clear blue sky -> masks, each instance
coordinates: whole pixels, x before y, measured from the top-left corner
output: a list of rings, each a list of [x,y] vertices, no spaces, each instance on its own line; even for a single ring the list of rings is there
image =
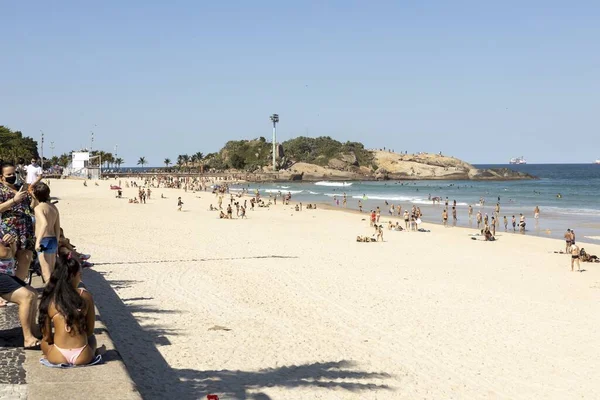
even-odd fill
[[[38,139],[40,130],[46,133],[45,155],[50,155],[49,142],[55,141],[55,154],[89,145],[90,130],[96,133],[95,147],[112,151],[116,143],[128,166],[144,155],[154,167],[162,164],[164,157],[176,158],[178,154],[216,151],[228,140],[271,135],[270,114],[280,113],[279,139],[283,140],[300,135],[328,135],[340,140],[362,141],[368,147],[388,147],[397,150],[442,152],[476,163],[506,162],[509,157],[524,155],[531,162],[590,162],[600,156],[600,1],[508,1],[502,2],[470,1],[407,2],[401,1],[172,1],[106,0],[94,2],[80,1],[1,1],[0,123]]]

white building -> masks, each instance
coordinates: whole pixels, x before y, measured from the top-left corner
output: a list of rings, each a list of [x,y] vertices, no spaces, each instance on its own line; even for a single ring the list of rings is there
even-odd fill
[[[92,157],[88,151],[73,151],[72,154],[71,163],[69,167],[65,168],[63,172],[63,176],[69,176],[82,178],[87,179],[99,179],[100,173],[100,169],[96,166],[91,167],[89,164],[90,160],[98,156]]]
[[[90,153],[86,151],[81,151],[79,152],[73,152],[72,155],[72,159],[71,166],[69,166],[75,170],[80,169],[87,168],[89,163]]]

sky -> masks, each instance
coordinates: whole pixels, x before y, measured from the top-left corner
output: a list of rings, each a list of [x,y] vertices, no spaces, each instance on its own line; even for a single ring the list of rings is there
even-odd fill
[[[207,153],[219,150],[226,141],[272,136],[271,114],[279,113],[278,142],[298,136],[330,136],[341,141],[361,141],[369,148],[385,148],[410,152],[441,152],[475,163],[506,163],[510,157],[525,156],[529,163],[591,162],[600,156],[600,1],[427,1],[232,1],[142,0],[64,1],[0,1],[0,55],[0,123],[39,140],[41,130],[45,134],[44,156],[56,155],[90,145],[90,132],[94,131],[94,149],[114,151],[131,167],[143,155],[151,166],[160,166],[165,158],[176,159],[179,154]]]

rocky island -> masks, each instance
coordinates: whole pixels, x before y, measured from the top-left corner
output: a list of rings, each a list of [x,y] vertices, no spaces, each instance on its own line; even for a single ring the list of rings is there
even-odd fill
[[[401,154],[386,150],[367,150],[361,143],[355,142],[342,143],[329,137],[310,138],[306,137],[298,137],[277,145],[276,164],[277,172],[273,172],[271,144],[263,138],[252,140],[229,141],[218,153],[209,154],[205,159],[206,167],[214,171],[227,170],[231,172],[256,174],[261,175],[261,179],[304,181],[335,180],[339,181],[362,180],[507,180],[536,179],[534,176],[507,168],[493,169],[479,169],[468,163],[459,159],[438,154],[423,153],[415,154]]]

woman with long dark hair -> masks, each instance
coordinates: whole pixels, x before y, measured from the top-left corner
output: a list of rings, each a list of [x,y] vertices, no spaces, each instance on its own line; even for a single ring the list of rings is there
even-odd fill
[[[81,282],[81,265],[75,258],[68,255],[60,255],[57,260],[55,268],[43,292],[40,304],[39,323],[43,337],[41,347],[47,360],[54,364],[65,363],[73,365],[83,365],[89,363],[94,358],[95,348],[88,341],[88,337],[93,335],[95,319],[94,303],[91,294],[82,288],[78,288]],[[54,333],[51,331],[54,326]]]

